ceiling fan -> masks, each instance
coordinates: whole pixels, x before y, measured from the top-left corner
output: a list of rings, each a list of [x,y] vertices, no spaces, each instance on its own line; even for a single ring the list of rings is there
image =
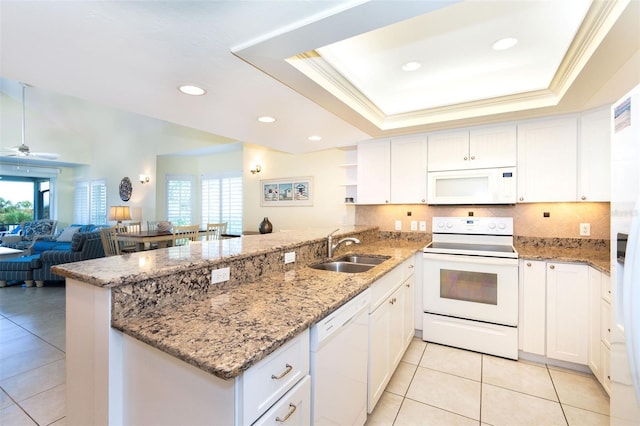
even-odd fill
[[[59,158],[59,154],[55,153],[35,152],[31,151],[30,147],[25,142],[25,132],[26,128],[25,123],[25,89],[27,84],[21,82],[22,90],[22,137],[21,144],[6,150],[7,154],[2,153],[2,156],[11,157],[28,157],[36,159],[54,160]]]

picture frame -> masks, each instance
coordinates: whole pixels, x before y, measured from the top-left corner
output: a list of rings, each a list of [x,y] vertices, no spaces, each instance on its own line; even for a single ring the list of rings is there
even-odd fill
[[[261,206],[313,206],[313,177],[309,176],[298,177],[263,180],[260,181],[260,192]]]

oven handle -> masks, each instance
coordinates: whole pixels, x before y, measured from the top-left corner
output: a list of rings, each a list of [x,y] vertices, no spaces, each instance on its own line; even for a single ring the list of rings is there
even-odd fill
[[[453,255],[434,253],[423,253],[425,261],[435,262],[444,261],[469,264],[494,265],[517,266],[518,262],[518,258],[503,258],[479,256]]]

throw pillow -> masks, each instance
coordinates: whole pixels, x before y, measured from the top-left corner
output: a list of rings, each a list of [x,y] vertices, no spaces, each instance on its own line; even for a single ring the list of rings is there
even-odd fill
[[[80,230],[80,227],[66,227],[62,232],[57,238],[56,241],[61,242],[71,242],[73,235]]]
[[[85,237],[89,234],[88,233],[84,233],[78,232],[74,234],[73,234],[71,242],[71,251],[72,251],[76,252],[81,250],[87,238]]]

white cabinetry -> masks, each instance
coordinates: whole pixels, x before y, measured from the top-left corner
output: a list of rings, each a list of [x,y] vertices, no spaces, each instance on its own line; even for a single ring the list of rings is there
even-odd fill
[[[395,268],[377,281],[371,287],[371,305],[369,315],[369,354],[368,377],[368,413],[372,412],[400,361],[411,339],[408,339],[409,329],[414,322],[414,293],[413,276],[406,276],[409,270],[412,275],[415,268],[409,267],[416,259],[412,257],[402,265]],[[415,332],[412,328],[411,335]]]
[[[517,135],[518,202],[567,202],[576,200],[577,182],[577,120],[576,116],[570,116],[523,123],[518,125]]]
[[[426,203],[427,191],[426,157],[427,153],[427,147],[426,136],[414,136],[388,140],[371,141],[359,144],[357,155],[357,204],[419,204]]]
[[[606,107],[582,113],[580,119],[579,164],[578,195],[578,201],[589,201],[593,202],[610,201],[610,172],[611,168],[610,161],[610,108]]]
[[[588,266],[580,264],[547,263],[547,356],[556,359],[586,365],[588,356],[589,293],[588,282]]]
[[[525,352],[546,356],[554,359],[587,365],[589,346],[589,283],[588,266],[581,264],[562,263],[527,260],[521,260],[520,289],[520,300],[519,349]]]
[[[355,149],[346,150],[345,157],[346,162],[339,166],[345,170],[345,180],[342,185],[345,189],[344,193],[345,197],[345,203],[348,203],[357,202],[357,150]],[[348,202],[347,198],[353,199],[352,201]]]
[[[610,344],[611,322],[611,299],[610,276],[593,268],[589,268],[590,307],[589,340],[589,366],[594,375],[603,386],[606,391],[610,394]]]
[[[428,143],[428,171],[439,171],[473,169],[497,167],[507,167],[516,165],[516,125],[511,125],[485,127],[430,135]]]
[[[391,157],[390,142],[386,140],[380,141],[372,141],[358,144],[357,155],[357,204],[386,204],[390,203],[391,182],[390,161]]]

